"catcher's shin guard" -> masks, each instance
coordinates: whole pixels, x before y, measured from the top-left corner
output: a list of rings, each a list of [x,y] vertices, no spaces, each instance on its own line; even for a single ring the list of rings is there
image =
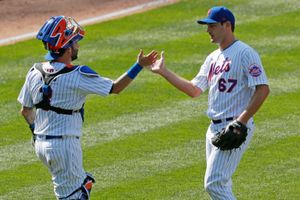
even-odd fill
[[[88,200],[90,199],[90,195],[92,187],[92,185],[95,181],[95,180],[91,174],[87,173],[85,174],[87,175],[84,181],[80,187],[74,191],[69,195],[68,196],[63,198],[59,198],[59,200],[64,200],[68,199],[75,200]],[[72,197],[76,195],[75,199]]]
[[[88,200],[90,199],[90,195],[92,187],[92,185],[95,181],[95,180],[92,176],[91,174],[87,173],[87,176],[83,183],[81,187],[81,193],[79,197],[79,200]]]

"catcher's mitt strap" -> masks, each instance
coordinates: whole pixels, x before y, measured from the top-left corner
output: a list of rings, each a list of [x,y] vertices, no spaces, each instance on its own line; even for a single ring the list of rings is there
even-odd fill
[[[93,70],[87,66],[80,66],[79,71],[80,73],[84,75],[93,77],[97,77],[99,76],[98,73]]]

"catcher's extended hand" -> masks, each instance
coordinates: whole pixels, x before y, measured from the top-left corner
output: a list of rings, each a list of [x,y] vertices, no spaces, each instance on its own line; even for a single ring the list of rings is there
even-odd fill
[[[236,121],[234,121],[227,125],[228,126],[214,136],[212,139],[212,144],[222,150],[233,150],[231,149],[239,148],[244,141],[246,140],[247,134],[247,127],[243,124],[241,122],[234,120]]]

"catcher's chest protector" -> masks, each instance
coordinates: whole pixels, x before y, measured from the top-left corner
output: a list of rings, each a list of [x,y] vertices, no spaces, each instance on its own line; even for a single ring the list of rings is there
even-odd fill
[[[44,110],[52,110],[53,107],[50,105],[50,100],[52,96],[52,89],[50,85],[49,85],[54,78],[61,74],[64,74],[72,71],[78,68],[78,66],[75,66],[71,68],[65,67],[59,71],[55,73],[46,73],[43,69],[43,64],[41,63],[36,63],[34,67],[37,70],[42,74],[42,78],[44,83],[40,90],[43,94],[43,98],[42,101],[35,105],[37,107],[35,108],[40,108]],[[60,108],[55,108],[53,111],[57,112],[56,111]],[[61,110],[63,112],[64,112],[62,108]]]

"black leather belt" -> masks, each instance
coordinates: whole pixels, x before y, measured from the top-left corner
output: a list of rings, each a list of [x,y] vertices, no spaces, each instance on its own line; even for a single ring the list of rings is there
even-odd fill
[[[213,119],[211,120],[213,124],[218,124],[224,122],[224,120],[220,119],[214,120]],[[228,117],[230,118],[226,118],[225,121],[232,121],[234,118],[235,117]]]
[[[57,136],[51,135],[41,135],[33,134],[34,139],[41,139],[45,140],[56,139],[63,139],[63,136],[61,135]],[[76,136],[77,139],[79,139],[79,136]]]
[[[41,139],[45,140],[54,139],[61,139],[64,137],[60,135],[60,136],[46,135],[39,135],[35,134],[33,135],[34,139]]]

